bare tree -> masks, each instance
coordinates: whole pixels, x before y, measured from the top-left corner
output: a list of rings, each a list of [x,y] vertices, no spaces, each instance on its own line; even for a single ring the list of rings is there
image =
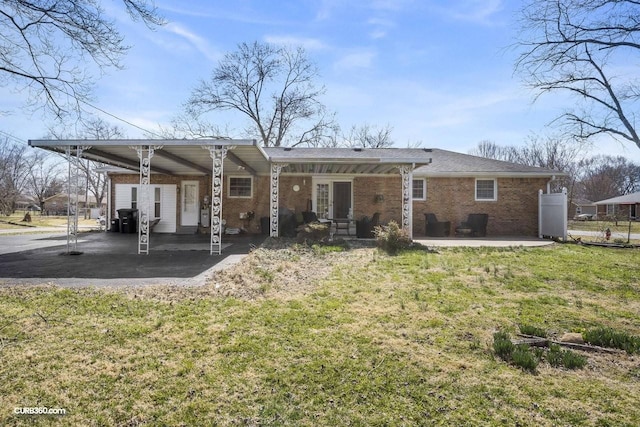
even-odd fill
[[[565,186],[568,190],[570,200],[573,196],[575,183],[578,177],[579,167],[578,160],[583,151],[583,147],[572,143],[558,136],[549,135],[543,136],[533,134],[529,136],[525,144],[521,146],[500,146],[491,141],[479,141],[477,148],[470,151],[470,154],[509,162],[555,170],[566,174],[557,177],[553,186],[555,191]]]
[[[484,140],[478,143],[477,147],[469,151],[469,154],[480,157],[488,158],[492,159],[517,163],[523,162],[517,148],[512,146],[501,146],[492,141]]]
[[[82,120],[80,129],[73,134],[70,134],[65,127],[56,128],[54,127],[49,127],[50,137],[56,139],[92,139],[99,140],[120,139],[126,137],[124,130],[116,125],[113,125],[100,118],[94,117]],[[107,188],[105,175],[96,171],[97,168],[104,166],[104,164],[86,159],[77,162],[84,179],[82,184],[85,189],[85,198],[88,207],[88,202],[89,192],[95,198],[97,206],[100,206],[106,195]]]
[[[316,139],[330,123],[324,107],[319,100],[324,91],[324,87],[317,88],[315,83],[318,73],[315,65],[310,62],[302,48],[293,49],[255,42],[251,44],[244,43],[240,44],[237,51],[227,53],[212,74],[210,79],[201,81],[193,91],[186,104],[187,112],[194,117],[216,110],[229,110],[239,112],[247,117],[250,123],[247,134],[260,140],[264,146],[298,145],[302,144],[313,145],[317,143]]]
[[[572,136],[583,140],[603,133],[615,138],[632,142],[640,148],[640,138],[636,129],[636,113],[640,99],[639,79],[635,67],[625,73],[623,66],[637,60],[640,52],[640,2],[633,0],[531,0],[522,10],[522,35],[517,45],[522,51],[516,63],[516,69],[528,84],[540,94],[562,92],[574,95],[577,107],[568,110],[561,118]]]
[[[363,125],[357,126],[353,125],[348,134],[344,135],[344,144],[348,147],[377,148],[388,148],[394,145],[394,142],[391,136],[393,128],[388,124],[382,127],[377,126],[364,123]]]
[[[20,91],[27,90],[31,97],[31,105],[49,109],[58,117],[73,111],[79,112],[83,101],[89,96],[92,80],[87,71],[87,59],[101,70],[110,67],[120,67],[120,58],[128,49],[114,22],[106,16],[99,0],[70,0],[58,1],[36,0],[1,0],[0,5],[0,84],[13,86]],[[121,0],[133,20],[140,20],[150,27],[163,24],[163,20],[159,17],[151,0]]]
[[[27,178],[26,147],[15,143],[10,142],[8,138],[0,139],[0,212],[5,215],[9,215],[14,212],[17,199],[24,193]]]
[[[42,212],[44,212],[45,202],[46,199],[60,192],[64,178],[62,164],[56,156],[41,150],[34,150],[26,159],[26,166],[27,174],[26,183],[26,190],[33,199],[38,202]]]
[[[584,172],[580,180],[581,191],[584,197],[590,200],[596,201],[640,191],[640,165],[634,163],[621,156],[596,156],[580,162]]]

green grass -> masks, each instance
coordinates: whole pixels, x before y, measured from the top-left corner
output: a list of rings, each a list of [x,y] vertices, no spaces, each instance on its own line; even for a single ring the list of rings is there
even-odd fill
[[[592,221],[576,221],[570,220],[568,223],[568,229],[572,230],[593,231],[604,232],[605,228],[610,228],[611,232],[626,233],[629,231],[629,220],[621,220],[616,223],[615,221],[604,220]],[[631,221],[631,233],[640,233],[640,221]]]
[[[342,250],[289,248],[286,253],[273,249],[265,253],[273,263],[241,283],[262,292],[219,296],[214,283],[203,288],[178,289],[171,287],[126,290],[64,289],[48,286],[0,287],[0,425],[299,425],[304,426],[333,425],[635,425],[640,417],[640,377],[635,356],[588,354],[586,369],[570,370],[539,364],[535,376],[493,356],[493,333],[498,330],[515,333],[520,325],[535,325],[553,334],[605,327],[639,336],[640,288],[640,251],[565,245],[530,249],[442,249],[437,252],[410,250],[391,257],[373,248]],[[295,263],[304,263],[308,258],[333,267],[302,291],[286,293],[283,279]],[[11,411],[17,406],[43,406],[66,409],[66,416],[15,416]]]
[[[0,215],[0,229],[22,229],[26,226],[31,227],[47,227],[66,226],[67,222],[67,216],[50,216],[42,215],[38,212],[30,212],[32,222],[23,222],[22,220],[26,212],[18,211],[13,214],[8,216],[4,215]],[[79,225],[86,226],[97,226],[95,219],[84,219],[81,215],[78,221]]]

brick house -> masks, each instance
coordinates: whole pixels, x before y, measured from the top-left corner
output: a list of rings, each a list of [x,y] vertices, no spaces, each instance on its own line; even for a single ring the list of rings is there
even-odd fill
[[[598,212],[597,214],[599,218],[610,218],[637,220],[640,218],[640,192],[629,194],[595,202]]]
[[[32,146],[60,152],[81,143],[81,156],[122,168],[109,172],[108,217],[115,217],[119,209],[138,209],[146,205],[149,213],[143,216],[146,223],[159,219],[153,232],[195,232],[204,227],[213,229],[223,222],[227,229],[241,229],[252,234],[264,231],[266,219],[269,234],[277,235],[282,212],[299,215],[303,212],[315,212],[318,218],[354,220],[379,213],[382,224],[394,219],[415,236],[425,235],[425,213],[434,213],[441,220],[450,222],[452,229],[473,213],[488,213],[487,235],[538,235],[538,191],[545,188],[560,172],[467,155],[439,149],[384,149],[260,147],[252,140],[156,140],[84,141],[29,141]],[[345,221],[351,233],[355,227],[354,221]]]

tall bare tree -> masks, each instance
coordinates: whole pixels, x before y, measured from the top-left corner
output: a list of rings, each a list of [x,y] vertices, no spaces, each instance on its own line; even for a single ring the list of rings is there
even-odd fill
[[[393,128],[388,124],[381,127],[365,123],[359,126],[353,125],[348,133],[343,136],[345,145],[349,147],[374,148],[388,148],[394,145],[394,142],[391,135]]]
[[[6,137],[0,140],[0,214],[9,215],[15,210],[16,201],[24,192],[27,181],[27,175],[28,169],[26,161],[26,146],[17,144],[10,141]]]
[[[203,80],[196,86],[186,104],[186,111],[194,117],[216,110],[228,110],[238,112],[250,119],[247,134],[260,140],[264,146],[315,144],[316,140],[331,123],[331,116],[327,114],[320,98],[325,91],[324,87],[317,87],[315,81],[318,76],[317,68],[307,57],[304,49],[283,47],[257,42],[249,44],[241,43],[236,51],[227,53],[212,73],[210,80]]]
[[[27,166],[26,191],[38,203],[43,213],[46,199],[58,193],[62,188],[64,180],[64,175],[62,165],[58,158],[52,154],[41,150],[34,150],[26,159]]]
[[[99,140],[120,139],[126,137],[124,130],[116,125],[111,124],[100,118],[96,117],[90,117],[82,120],[80,129],[71,135],[65,127],[49,127],[50,136],[55,139],[92,139]],[[105,165],[88,159],[86,160],[80,160],[78,164],[84,179],[85,197],[88,205],[88,198],[90,192],[94,197],[99,207],[106,196],[107,187],[106,184],[106,177],[103,173],[99,173],[96,169]]]
[[[115,22],[106,16],[99,0],[0,0],[0,85],[13,87],[19,91],[28,90],[31,106],[45,106],[57,116],[63,116],[71,111],[79,112],[82,102],[87,100],[91,89],[92,78],[87,71],[89,61],[102,70],[109,67],[120,67],[120,58],[128,49],[123,37],[116,27]],[[152,27],[163,23],[151,0],[122,0],[123,5],[133,20],[139,20]]]
[[[640,2],[636,0],[529,0],[522,12],[522,34],[517,45],[522,52],[516,62],[516,69],[528,84],[540,93],[567,93],[574,96],[576,104],[564,113],[562,121],[574,137],[584,139],[603,134],[609,135],[617,139],[633,143],[640,148],[640,137],[637,131],[637,113],[640,100],[640,82],[636,66],[626,67],[640,59]]]
[[[601,200],[640,191],[640,165],[636,164],[621,156],[595,156],[581,162],[583,172],[580,182],[581,190],[584,197],[594,201]]]
[[[551,135],[543,136],[532,134],[522,146],[501,146],[491,141],[481,141],[475,149],[471,150],[470,154],[497,160],[507,161],[520,164],[545,168],[562,172],[567,175],[560,176],[554,182],[554,191],[564,187],[568,188],[569,198],[573,198],[575,184],[579,174],[579,158],[583,152],[583,147],[572,143],[558,136]]]

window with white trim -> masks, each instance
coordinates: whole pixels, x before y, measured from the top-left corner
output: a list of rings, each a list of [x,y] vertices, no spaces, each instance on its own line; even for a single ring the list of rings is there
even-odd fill
[[[138,188],[134,186],[134,187],[131,188],[131,209],[137,209],[137,202]]]
[[[426,179],[422,178],[420,179],[413,179],[412,184],[412,200],[426,200],[427,191],[426,183]]]
[[[475,201],[497,201],[497,183],[496,179],[476,179],[475,186]]]
[[[228,177],[228,196],[232,198],[252,198],[252,191],[253,177]]]

